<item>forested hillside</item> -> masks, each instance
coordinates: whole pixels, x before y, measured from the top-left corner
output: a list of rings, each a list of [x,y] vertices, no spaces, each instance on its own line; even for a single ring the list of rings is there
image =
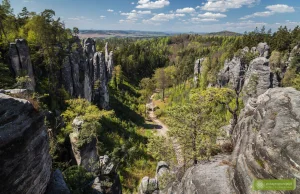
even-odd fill
[[[221,74],[228,63],[237,59],[244,69],[248,69],[256,58],[262,57],[256,47],[261,42],[269,47],[267,57],[272,76],[278,76],[278,87],[293,87],[300,91],[300,54],[299,50],[300,26],[293,29],[281,27],[274,33],[264,27],[242,35],[236,34],[210,35],[185,34],[168,37],[140,39],[130,38],[95,40],[95,47],[98,52],[96,59],[83,52],[87,43],[78,38],[79,28],[67,29],[62,20],[56,17],[54,10],[45,10],[40,13],[31,12],[25,8],[15,16],[8,0],[4,0],[0,6],[0,89],[26,89],[31,80],[27,72],[14,73],[11,64],[10,52],[11,44],[16,39],[25,39],[28,46],[36,85],[34,91],[29,90],[24,93],[10,94],[14,97],[26,99],[34,105],[34,109],[43,113],[48,131],[53,170],[60,169],[71,193],[91,193],[90,186],[99,173],[92,170],[88,163],[84,167],[76,162],[76,152],[80,152],[90,145],[94,145],[95,156],[108,156],[114,165],[117,176],[121,183],[123,193],[137,193],[141,179],[145,176],[154,177],[157,161],[167,161],[172,169],[178,167],[174,145],[164,137],[156,136],[155,124],[148,118],[146,104],[153,100],[155,107],[155,115],[171,127],[167,135],[177,140],[184,162],[182,170],[220,153],[225,153],[233,151],[233,146],[230,142],[225,148],[217,144],[217,139],[227,134],[219,129],[229,124],[236,125],[238,116],[245,105],[243,99],[247,95],[251,97],[256,95],[247,93],[243,96],[241,92],[242,88],[229,81],[223,84]],[[65,83],[66,64],[72,66],[75,53],[79,54],[78,61],[93,61],[92,70],[102,58],[109,57],[114,64],[114,68],[106,86],[109,96],[109,106],[105,109],[92,100],[87,100],[84,95],[71,94]],[[84,83],[86,68],[78,69],[78,80]],[[104,82],[94,81],[92,91],[96,93]],[[163,181],[172,182],[175,178],[171,175]],[[254,76],[248,79],[257,82],[258,78]],[[239,72],[238,76],[246,76],[246,72]],[[100,57],[100,51],[106,54]],[[195,60],[200,66],[195,66]],[[244,84],[244,78],[239,84]],[[111,188],[109,183],[105,188]],[[230,135],[234,134],[231,128]],[[113,52],[108,55],[108,50]]]

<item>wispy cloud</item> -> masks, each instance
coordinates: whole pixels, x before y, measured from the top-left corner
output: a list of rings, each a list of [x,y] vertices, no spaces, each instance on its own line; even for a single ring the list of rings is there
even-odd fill
[[[183,17],[186,15],[184,14],[176,13],[175,15],[174,13],[170,14],[160,13],[161,14],[157,14],[150,19],[148,20],[153,21],[157,21],[161,22],[164,21],[168,21],[179,17]]]
[[[110,9],[106,10],[109,12],[114,12],[114,10]]]
[[[295,12],[295,8],[287,5],[279,4],[275,4],[277,5],[271,5],[266,7],[267,11],[261,12],[256,12],[250,15],[247,15],[241,18],[240,19],[244,20],[257,17],[267,17],[273,15],[277,13],[290,13]]]
[[[127,20],[138,20],[138,19],[143,17],[143,15],[148,15],[152,13],[150,10],[143,11],[139,11],[133,10],[131,12],[127,13],[121,12],[120,15],[125,16],[127,16]]]
[[[244,6],[252,6],[260,2],[260,0],[207,0],[207,2],[202,4],[202,6],[195,7],[206,11],[210,11],[225,12],[229,10],[230,9],[235,9],[240,8]]]
[[[168,0],[158,0],[154,1],[146,0],[139,0],[137,4],[136,8],[141,9],[157,9],[162,8],[166,6],[170,5],[170,1]]]

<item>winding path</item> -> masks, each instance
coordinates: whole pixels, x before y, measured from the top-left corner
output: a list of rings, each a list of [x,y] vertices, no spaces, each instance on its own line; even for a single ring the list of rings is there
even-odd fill
[[[169,138],[167,132],[169,130],[167,126],[161,121],[157,118],[154,112],[154,108],[155,108],[153,101],[154,94],[153,94],[150,99],[151,99],[151,102],[146,105],[148,110],[150,109],[150,111],[147,111],[150,119],[159,126],[156,133],[158,136],[162,136],[168,138]],[[182,156],[182,152],[179,144],[178,144],[176,139],[172,138],[171,137],[172,144],[173,142],[173,147],[175,151],[176,156],[178,164],[178,166],[183,166],[184,162],[184,160]]]

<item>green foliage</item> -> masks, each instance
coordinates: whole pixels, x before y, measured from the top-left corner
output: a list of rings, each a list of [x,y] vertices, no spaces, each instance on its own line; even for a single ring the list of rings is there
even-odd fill
[[[96,138],[98,130],[100,130],[101,126],[100,122],[99,122],[101,118],[105,113],[104,111],[100,111],[97,106],[93,105],[91,105],[91,103],[84,99],[71,99],[73,100],[68,100],[67,103],[68,107],[66,111],[62,113],[62,115],[66,123],[66,127],[61,130],[60,138],[61,137],[67,137],[72,131],[72,123],[75,118],[80,118],[83,122],[82,128],[80,129],[77,143],[79,147],[80,147],[92,141],[92,139]]]
[[[0,59],[0,87],[1,89],[5,89],[12,88],[13,84],[14,86],[15,80],[12,75],[8,67],[8,65],[3,64]],[[0,58],[1,60],[1,55]]]
[[[282,82],[284,87],[293,87],[297,89],[298,90],[300,90],[300,56],[295,56],[292,61],[290,65],[290,67],[285,74],[284,78]]]
[[[172,165],[177,164],[177,162],[174,148],[172,143],[171,140],[164,137],[158,136],[153,136],[152,138],[151,136],[147,145],[147,149],[150,154],[157,160],[155,161],[165,161]]]
[[[72,166],[63,172],[64,178],[65,181],[72,194],[88,194],[92,192],[91,187],[91,186],[93,179],[94,178],[92,174],[86,171],[83,167],[79,166]]]
[[[205,90],[193,90],[190,95],[190,101],[181,105],[176,105],[168,109],[168,123],[171,128],[169,135],[175,138],[179,143],[182,150],[183,156],[186,162],[192,159],[196,164],[198,160],[205,158],[209,159],[215,149],[216,137],[223,134],[218,129],[226,123],[226,114],[227,110],[224,107],[221,102],[231,101],[233,97],[232,91],[228,89],[223,89],[212,88]]]

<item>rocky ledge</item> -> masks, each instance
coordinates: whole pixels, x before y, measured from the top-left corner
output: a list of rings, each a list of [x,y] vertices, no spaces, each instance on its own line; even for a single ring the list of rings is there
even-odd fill
[[[36,111],[32,105],[28,101],[11,97],[0,93],[0,178],[0,194],[39,194],[44,193],[51,176],[51,158],[49,152],[48,136],[44,124],[44,117]]]

